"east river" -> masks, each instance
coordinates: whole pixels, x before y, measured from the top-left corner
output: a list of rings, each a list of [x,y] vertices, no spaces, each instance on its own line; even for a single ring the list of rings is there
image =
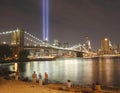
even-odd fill
[[[20,77],[29,78],[27,79],[32,80],[31,74],[32,76],[33,71],[36,71],[37,75],[40,73],[42,74],[42,78],[44,81],[44,73],[46,72],[48,73],[50,82],[56,82],[65,83],[69,78],[73,84],[80,85],[88,85],[98,81],[98,82],[104,86],[120,87],[120,58],[100,58],[93,59],[75,58],[62,58],[52,61],[34,61],[30,62],[12,63],[0,64],[0,68],[5,68],[6,70],[15,71],[18,69],[20,74]]]

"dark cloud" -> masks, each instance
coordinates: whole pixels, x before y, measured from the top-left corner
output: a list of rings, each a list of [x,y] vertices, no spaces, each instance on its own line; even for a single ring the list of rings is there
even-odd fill
[[[49,11],[50,17],[50,24],[49,22],[50,28],[50,41],[54,40],[52,39],[57,39],[61,41],[62,42],[69,42],[70,44],[83,43],[84,41],[84,37],[87,36],[89,37],[94,48],[95,47],[100,47],[100,40],[106,37],[110,38],[110,40],[114,43],[120,43],[119,37],[120,21],[120,1],[118,0],[49,0],[50,4],[49,7],[50,13]],[[0,3],[0,13],[1,11],[0,20],[0,29],[1,31],[5,30],[14,29],[17,27],[22,28],[33,34],[34,34],[41,39],[42,37],[42,0],[1,0]]]
[[[41,2],[37,0],[2,0],[0,4],[0,9],[1,13],[0,18],[1,22],[0,23],[0,28],[3,32],[3,30],[7,30],[16,29],[18,26],[18,28],[22,28],[29,31],[33,34],[37,34],[41,35],[40,30],[41,30],[40,28],[41,24],[40,26],[41,22]]]

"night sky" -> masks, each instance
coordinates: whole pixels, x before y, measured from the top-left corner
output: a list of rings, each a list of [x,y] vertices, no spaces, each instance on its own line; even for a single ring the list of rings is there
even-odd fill
[[[70,43],[70,45],[78,44],[79,43],[83,44],[85,40],[85,36],[88,36],[91,41],[91,44],[92,48],[100,48],[100,40],[106,37],[110,39],[113,45],[120,43],[120,0],[49,0],[49,26],[49,30],[50,42],[52,43],[54,39],[56,39],[63,43],[66,42]],[[0,32],[13,30],[17,28],[22,29],[32,34],[41,39],[42,39],[42,0],[0,0]]]

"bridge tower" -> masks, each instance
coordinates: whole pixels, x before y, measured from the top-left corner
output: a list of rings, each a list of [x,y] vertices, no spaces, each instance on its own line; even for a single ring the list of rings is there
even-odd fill
[[[19,29],[16,30],[11,33],[11,46],[15,47],[14,48],[13,54],[18,54],[20,50],[22,50],[24,47],[24,31]]]

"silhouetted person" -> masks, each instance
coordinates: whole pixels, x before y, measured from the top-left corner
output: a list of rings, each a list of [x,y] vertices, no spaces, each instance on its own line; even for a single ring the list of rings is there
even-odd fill
[[[39,77],[39,79],[42,79],[42,76],[40,72]]]
[[[96,86],[94,82],[92,85],[92,90],[95,90],[95,86]]]
[[[18,80],[19,76],[19,71],[17,70],[15,74],[15,80]]]
[[[37,75],[35,71],[34,71],[32,75],[32,79],[34,84],[36,84]]]
[[[71,88],[71,81],[69,80],[67,80],[67,88]]]
[[[45,74],[45,84],[48,84],[48,75],[46,71]]]
[[[42,86],[42,76],[43,75],[39,74],[39,85]]]

